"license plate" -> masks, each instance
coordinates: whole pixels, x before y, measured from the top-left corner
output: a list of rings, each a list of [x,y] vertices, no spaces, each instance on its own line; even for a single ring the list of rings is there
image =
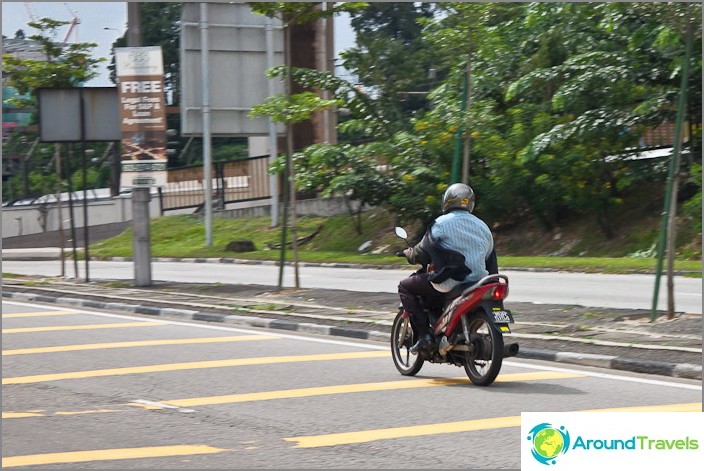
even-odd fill
[[[493,317],[494,322],[499,323],[513,323],[514,321],[510,311],[506,310],[494,310],[490,312]]]

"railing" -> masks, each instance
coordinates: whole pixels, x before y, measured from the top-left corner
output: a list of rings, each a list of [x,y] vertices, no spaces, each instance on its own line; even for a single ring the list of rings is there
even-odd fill
[[[224,162],[213,162],[213,178],[212,182],[214,206],[221,209],[228,203],[267,199],[271,197],[268,168],[268,156],[263,156]],[[168,170],[167,185],[159,190],[160,205],[162,212],[179,209],[203,207],[205,201],[203,185],[203,167],[199,165]]]

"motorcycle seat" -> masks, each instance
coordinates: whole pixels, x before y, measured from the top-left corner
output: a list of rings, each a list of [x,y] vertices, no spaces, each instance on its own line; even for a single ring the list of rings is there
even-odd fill
[[[468,283],[463,283],[456,286],[452,290],[445,294],[445,307],[455,299],[461,295],[466,290],[474,284],[470,282],[466,282]]]

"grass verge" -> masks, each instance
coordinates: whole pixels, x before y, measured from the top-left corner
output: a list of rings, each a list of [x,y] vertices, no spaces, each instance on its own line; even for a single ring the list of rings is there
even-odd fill
[[[270,218],[266,217],[246,219],[213,219],[213,246],[205,247],[205,229],[202,219],[191,216],[170,216],[151,220],[152,257],[173,258],[223,258],[277,261],[281,259],[281,251],[277,246],[281,241],[281,229],[270,227]],[[314,217],[302,217],[298,219],[298,238],[306,237],[318,231],[317,235],[299,246],[299,262],[367,264],[385,266],[406,266],[405,260],[394,256],[395,252],[404,248],[405,243],[393,235],[393,225],[387,215],[380,212],[365,213],[361,234],[357,232],[351,218],[347,216],[338,216],[330,218]],[[499,255],[500,268],[528,268],[605,273],[654,272],[657,264],[654,258],[567,257],[545,256],[503,256]],[[89,251],[93,257],[130,257],[132,253],[132,231],[130,229],[115,237],[92,245]],[[681,272],[692,272],[701,276],[702,261],[675,260],[675,270]],[[257,250],[250,252],[230,252],[225,249],[228,243],[235,240],[252,240]],[[293,261],[290,249],[285,252],[285,261]],[[365,250],[358,249],[366,244]]]

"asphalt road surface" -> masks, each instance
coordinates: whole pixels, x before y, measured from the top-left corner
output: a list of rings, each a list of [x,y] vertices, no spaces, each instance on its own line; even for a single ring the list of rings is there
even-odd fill
[[[558,368],[542,362],[522,360],[505,362],[496,384],[486,388],[470,385],[461,368],[426,364],[417,377],[401,377],[394,368],[387,345],[267,331],[173,321],[3,301],[3,467],[122,469],[292,468],[429,468],[518,468],[520,464],[520,413],[524,411],[645,410],[701,411],[701,381],[609,372],[593,368]]]
[[[613,275],[554,272],[501,271],[509,276],[511,284],[510,296],[512,301],[552,304],[570,304],[595,307],[634,309],[651,309],[655,280],[654,275]],[[153,262],[152,267],[152,279],[163,281],[276,285],[278,281],[278,267],[269,265],[238,265],[218,263],[197,263]],[[385,270],[323,267],[309,266],[300,268],[301,286],[307,288],[324,288],[366,292],[383,292],[396,293],[399,281],[411,272],[412,266],[407,270]],[[702,279],[675,277],[675,311],[702,314]],[[58,276],[61,271],[59,261],[3,261],[3,272],[28,275]],[[134,264],[130,262],[91,262],[89,269],[90,279],[134,279]],[[663,310],[667,307],[666,279],[662,277],[658,308]],[[289,287],[294,286],[293,269],[286,266],[284,284]],[[84,263],[79,264],[79,276],[84,277]],[[73,264],[67,264],[67,272],[73,276]]]

